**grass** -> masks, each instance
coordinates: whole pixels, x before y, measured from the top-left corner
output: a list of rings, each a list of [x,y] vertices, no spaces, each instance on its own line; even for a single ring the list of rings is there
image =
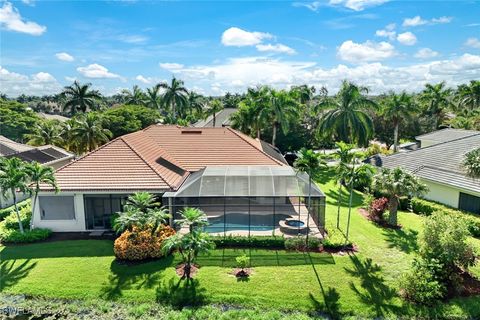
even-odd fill
[[[298,310],[308,312],[318,312],[336,317],[352,315],[364,317],[384,317],[400,315],[480,317],[480,297],[461,298],[440,304],[432,308],[426,308],[405,303],[398,295],[397,279],[408,268],[417,248],[416,240],[421,232],[423,217],[409,213],[399,212],[399,221],[403,228],[399,230],[384,229],[369,222],[354,210],[352,211],[350,236],[360,251],[354,255],[307,254],[270,250],[238,249],[217,249],[209,256],[200,257],[199,263],[202,267],[194,280],[188,283],[180,282],[175,274],[174,266],[178,263],[178,257],[171,257],[137,265],[120,265],[114,261],[112,242],[97,240],[51,242],[19,246],[0,247],[0,291],[5,294],[21,293],[39,296],[139,303],[140,307],[130,311],[134,314],[144,312],[145,305],[157,301],[176,308],[186,304],[228,304],[276,310]],[[319,178],[319,183],[327,196],[327,224],[332,225],[336,220],[336,191],[330,172]],[[235,262],[235,257],[244,253],[250,255],[254,273],[248,281],[239,281],[229,273]],[[341,207],[341,229],[345,230],[348,208]],[[361,206],[362,195],[357,192],[354,197],[354,206]],[[480,266],[473,268],[473,273],[480,277]],[[472,238],[474,244],[480,248],[480,241]]]

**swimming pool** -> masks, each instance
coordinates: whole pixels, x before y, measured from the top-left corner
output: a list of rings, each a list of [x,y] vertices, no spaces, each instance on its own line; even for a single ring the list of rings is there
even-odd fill
[[[289,215],[279,214],[274,215],[272,214],[251,214],[239,212],[226,213],[226,217],[220,216],[209,218],[209,224],[205,229],[206,232],[211,233],[215,233],[227,231],[271,231],[279,227],[279,221],[290,217]]]

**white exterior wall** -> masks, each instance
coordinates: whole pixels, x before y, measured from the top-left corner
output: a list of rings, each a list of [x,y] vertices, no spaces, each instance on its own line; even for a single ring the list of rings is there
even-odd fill
[[[460,190],[452,187],[431,182],[431,181],[422,180],[422,182],[426,184],[430,191],[424,196],[426,199],[436,201],[452,207],[454,208],[458,208]]]
[[[1,195],[1,191],[0,193],[0,209],[2,209],[13,205],[13,197],[10,196],[10,191],[7,195],[7,198],[5,198]],[[26,199],[29,197],[27,194],[16,192],[17,203]]]
[[[72,220],[42,220],[41,218],[39,201],[36,202],[34,213],[34,219],[33,223],[35,228],[47,228],[55,232],[71,232],[86,231],[84,202],[82,193],[63,193],[56,195],[52,193],[39,193],[39,199],[42,195],[45,196],[74,196],[74,206],[75,218]],[[33,203],[33,197],[32,199],[32,205]]]

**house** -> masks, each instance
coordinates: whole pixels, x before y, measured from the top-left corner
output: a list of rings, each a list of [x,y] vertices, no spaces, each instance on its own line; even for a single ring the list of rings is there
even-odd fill
[[[215,127],[223,127],[230,126],[230,116],[238,110],[235,108],[224,108],[215,114]],[[199,121],[194,124],[194,127],[213,127],[213,115],[209,115],[207,118]]]
[[[31,162],[36,161],[43,165],[50,166],[57,169],[65,165],[73,160],[74,155],[56,146],[48,145],[35,147],[19,143],[0,135],[0,157],[10,158],[15,157],[27,162]],[[0,196],[0,208],[4,208],[13,204],[13,200],[10,198],[4,199],[6,198]],[[26,199],[28,196],[22,193],[17,193],[17,199],[20,201]]]
[[[422,148],[437,144],[451,141],[467,137],[480,134],[479,131],[472,130],[456,129],[451,128],[447,128],[425,134],[415,137],[417,141],[419,141],[421,149]]]
[[[309,190],[308,175],[295,172],[275,150],[268,148],[264,142],[254,139],[228,127],[204,128],[188,128],[172,125],[153,125],[143,130],[122,136],[111,141],[83,157],[57,170],[55,174],[61,193],[55,194],[50,186],[42,186],[37,207],[34,211],[34,226],[60,231],[110,230],[112,214],[122,210],[128,195],[136,192],[145,191],[157,195],[173,215],[173,220],[177,219],[180,210],[187,206],[199,207],[206,213],[210,222],[209,233],[271,234],[279,229],[280,221],[294,218],[317,233],[324,229],[325,196],[314,184]],[[309,193],[312,197],[311,206],[307,209],[304,202]]]
[[[472,150],[480,148],[480,132],[451,129],[445,129],[419,137],[423,146],[425,141],[427,146],[416,150],[404,153],[399,153],[387,156],[378,156],[368,159],[371,163],[381,167],[391,168],[402,167],[418,176],[428,187],[429,191],[425,196],[426,199],[436,201],[452,207],[480,214],[480,180],[471,178],[467,176],[462,166],[465,154]],[[423,141],[423,137],[428,138]]]

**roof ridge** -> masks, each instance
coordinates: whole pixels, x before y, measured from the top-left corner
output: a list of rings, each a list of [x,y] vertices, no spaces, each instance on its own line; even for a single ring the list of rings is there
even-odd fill
[[[264,151],[256,146],[246,139],[235,130],[229,127],[224,127],[228,130],[233,133],[238,137],[249,144],[250,145],[254,148],[259,151],[263,154],[277,163],[281,164],[282,166],[284,165],[286,165],[268,154]]]
[[[141,154],[141,153],[136,150],[129,142],[122,138],[125,136],[121,136],[120,138],[144,163],[153,171],[169,186],[172,188],[174,187],[159,173],[157,169],[152,166]]]
[[[431,132],[422,134],[423,135],[415,136],[415,140],[416,139],[426,136],[434,134],[441,131],[452,130],[460,131],[465,132],[472,133],[469,135],[462,138],[465,138],[473,135],[477,135],[480,134],[480,131],[476,130],[465,129],[457,128],[452,128],[449,127],[441,129]]]

